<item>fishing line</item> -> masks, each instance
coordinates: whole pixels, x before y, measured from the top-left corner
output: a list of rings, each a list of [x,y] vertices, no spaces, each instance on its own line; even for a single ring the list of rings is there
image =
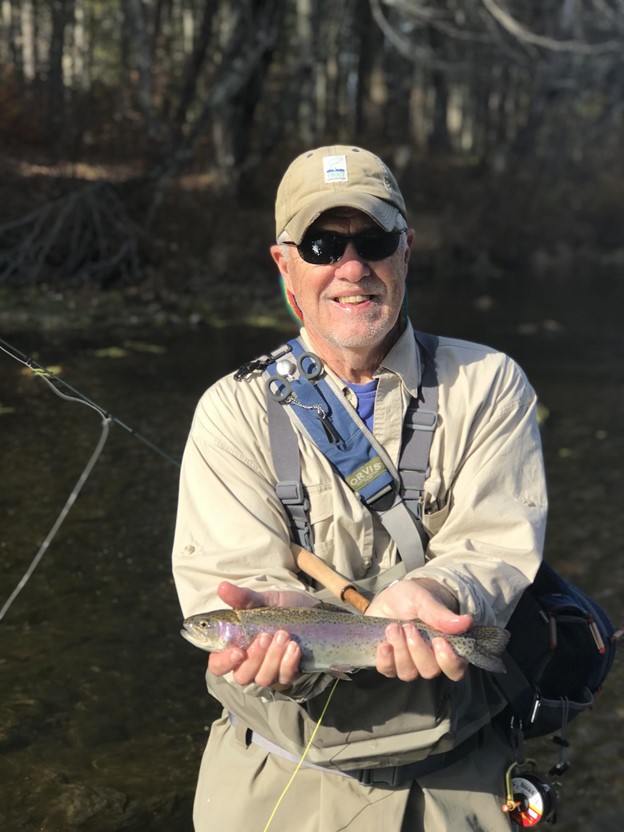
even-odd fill
[[[336,678],[331,688],[329,695],[314,729],[301,757],[296,766],[294,771],[279,797],[262,832],[267,832],[279,808],[304,762],[320,727],[338,683],[340,680]]]
[[[92,454],[75,485],[58,517],[25,573],[8,599],[0,610],[0,620],[2,620],[19,594],[27,584],[69,512],[97,461],[104,447],[110,430],[111,418],[103,414],[101,435]],[[68,399],[72,397],[63,396]]]
[[[65,519],[97,462],[107,441],[111,424],[116,423],[170,462],[180,468],[180,463],[175,460],[144,437],[139,434],[84,395],[51,371],[25,355],[0,337],[0,349],[18,362],[30,368],[35,376],[42,379],[56,395],[67,401],[85,405],[99,414],[102,419],[102,430],[96,446],[56,520],[25,573],[5,603],[0,610],[0,621],[2,620],[18,596],[30,579]],[[75,394],[68,395],[58,388],[56,383]]]
[[[129,433],[159,455],[180,469],[180,462],[172,457],[152,442],[115,416],[107,411],[46,367],[39,364],[0,337],[0,349],[12,358],[32,370],[34,375],[43,379],[57,395],[68,400],[79,402],[93,408]],[[75,394],[72,396],[66,396],[55,385],[55,383]]]

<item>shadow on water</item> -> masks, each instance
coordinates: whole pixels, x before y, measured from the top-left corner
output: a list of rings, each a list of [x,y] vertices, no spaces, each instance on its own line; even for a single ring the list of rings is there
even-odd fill
[[[180,616],[169,566],[178,471],[119,428],[114,428],[98,465],[35,574],[0,625],[2,680],[0,684],[0,826],[1,830],[188,832],[196,772],[210,723],[219,708],[204,692],[205,657],[178,637]],[[413,318],[421,328],[489,343],[510,352],[524,366],[548,412],[543,432],[552,507],[546,554],[561,571],[597,595],[615,619],[621,618],[624,570],[618,551],[624,532],[621,507],[624,338],[618,318],[623,289],[614,274],[574,281],[553,276],[511,286],[496,280],[476,287],[456,278],[439,287],[419,286],[412,294]],[[51,339],[29,331],[11,336],[16,346],[43,363],[62,367],[59,375],[178,459],[198,396],[215,378],[283,341],[283,333],[245,328],[120,332]],[[63,402],[9,357],[0,356],[0,448],[3,459],[0,604],[14,588],[60,511],[100,434],[100,417],[86,408]],[[621,657],[593,712],[571,725],[573,769],[566,775],[558,828],[565,832],[615,832],[624,795],[624,735],[621,730],[623,666]],[[536,751],[550,766],[556,751],[539,746]],[[125,344],[123,356],[100,350]]]

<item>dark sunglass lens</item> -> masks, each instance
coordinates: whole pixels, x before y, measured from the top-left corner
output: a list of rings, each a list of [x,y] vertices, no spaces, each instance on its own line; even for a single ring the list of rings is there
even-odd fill
[[[304,238],[298,248],[299,253],[306,262],[313,264],[321,264],[325,265],[337,262],[344,253],[346,246],[347,239],[340,235],[327,232],[308,236]]]
[[[378,234],[364,234],[354,238],[357,252],[364,260],[377,261],[387,258],[397,250],[401,231],[392,231]]]
[[[349,240],[354,243],[357,253],[362,259],[372,261],[380,261],[392,255],[397,249],[401,231],[364,233],[352,236],[348,236],[333,232],[319,232],[305,237],[297,247],[300,255],[307,263],[318,265],[326,265],[338,262],[344,254]]]

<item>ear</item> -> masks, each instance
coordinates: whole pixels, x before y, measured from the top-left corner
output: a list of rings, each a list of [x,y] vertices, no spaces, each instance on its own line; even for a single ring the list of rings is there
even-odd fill
[[[286,301],[293,315],[301,322],[303,322],[303,315],[297,303],[294,295],[290,270],[290,259],[278,243],[270,247],[270,252],[281,274],[283,289]]]
[[[292,291],[289,266],[289,258],[284,252],[282,246],[275,244],[270,247],[270,253],[282,276],[286,287],[290,291]]]
[[[414,229],[410,228],[407,231],[406,236],[407,246],[404,255],[404,261],[406,266],[410,258],[411,252],[415,237],[415,233]]]

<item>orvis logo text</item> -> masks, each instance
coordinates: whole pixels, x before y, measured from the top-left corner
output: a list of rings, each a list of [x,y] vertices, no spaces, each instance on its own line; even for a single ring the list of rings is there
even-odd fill
[[[366,463],[357,469],[346,478],[349,485],[354,491],[359,491],[372,481],[386,469],[384,464],[380,457],[376,456]]]

